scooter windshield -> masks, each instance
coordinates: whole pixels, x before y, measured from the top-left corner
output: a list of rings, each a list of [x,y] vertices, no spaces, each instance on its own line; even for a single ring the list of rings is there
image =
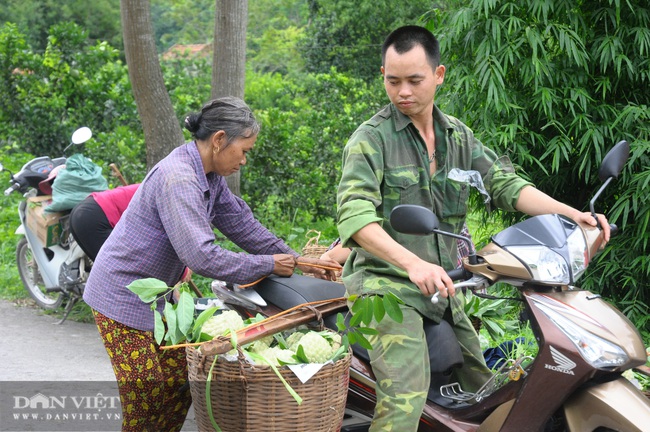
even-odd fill
[[[582,231],[575,222],[563,216],[557,215],[543,215],[536,216],[514,225],[493,236],[492,241],[497,245],[506,250],[519,259],[528,269],[533,276],[533,281],[545,284],[556,285],[573,283],[584,271],[588,263],[587,245]]]

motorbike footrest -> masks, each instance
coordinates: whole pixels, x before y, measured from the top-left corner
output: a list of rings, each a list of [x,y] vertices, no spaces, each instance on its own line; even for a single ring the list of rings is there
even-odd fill
[[[467,402],[479,402],[483,399],[488,396],[511,380],[517,380],[526,375],[526,373],[522,366],[525,361],[532,360],[532,357],[525,356],[516,360],[508,359],[476,393],[467,392],[462,389],[459,383],[454,383],[446,385],[440,387],[440,392],[442,396],[456,401]]]
[[[457,401],[462,402],[469,402],[476,399],[476,393],[471,392],[467,392],[462,389],[459,383],[455,382],[447,385],[440,386],[440,392],[443,397]]]

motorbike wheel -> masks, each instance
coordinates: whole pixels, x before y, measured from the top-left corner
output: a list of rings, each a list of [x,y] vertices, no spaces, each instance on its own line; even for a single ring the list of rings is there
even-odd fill
[[[64,292],[58,292],[48,293],[43,281],[37,264],[34,260],[32,252],[26,239],[22,238],[19,242],[16,249],[16,257],[18,269],[21,279],[25,288],[37,304],[44,309],[56,309],[60,307],[64,299]]]

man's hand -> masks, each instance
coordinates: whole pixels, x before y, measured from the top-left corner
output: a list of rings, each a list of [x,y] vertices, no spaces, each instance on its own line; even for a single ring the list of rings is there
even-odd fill
[[[422,260],[420,260],[406,269],[410,279],[420,290],[426,296],[431,296],[437,292],[444,298],[455,295],[455,288],[453,282],[442,267]]]
[[[603,232],[604,242],[607,243],[610,239],[610,228],[609,223],[605,215],[601,214],[596,214],[597,217]],[[575,222],[582,222],[595,227],[597,223],[593,216],[590,212],[578,212],[575,218]]]
[[[298,268],[304,273],[308,273],[313,275],[316,277],[321,279],[334,281],[340,273],[342,269],[341,265],[337,262],[330,258],[324,259],[301,257],[298,258]],[[328,268],[321,268],[326,267]]]
[[[288,277],[292,275],[296,266],[296,260],[294,256],[289,254],[273,254],[274,264],[274,268],[272,273],[279,276]]]

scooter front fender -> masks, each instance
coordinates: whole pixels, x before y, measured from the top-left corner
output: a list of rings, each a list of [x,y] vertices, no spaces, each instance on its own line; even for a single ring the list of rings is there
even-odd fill
[[[626,379],[621,377],[616,380],[586,388],[571,396],[564,405],[565,416],[569,431],[582,431],[593,430],[602,427],[629,432],[640,432],[647,431],[650,424],[650,400],[646,397],[631,383]]]

